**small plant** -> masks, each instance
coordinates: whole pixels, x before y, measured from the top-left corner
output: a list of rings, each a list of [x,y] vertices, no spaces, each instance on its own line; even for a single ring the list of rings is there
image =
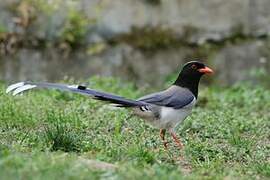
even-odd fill
[[[75,10],[70,10],[61,36],[62,40],[67,42],[68,44],[72,45],[81,44],[83,39],[86,34],[87,30],[87,26],[89,22],[89,21],[86,16],[85,17],[82,13]]]
[[[45,137],[48,144],[50,144],[50,150],[52,151],[56,151],[60,150],[66,152],[79,152],[80,150],[80,146],[81,138],[80,133],[75,130],[69,123],[65,122],[62,121],[64,116],[60,115],[57,117],[56,115],[55,121],[46,126],[45,127]],[[54,115],[52,112],[52,114],[48,116],[50,116]]]

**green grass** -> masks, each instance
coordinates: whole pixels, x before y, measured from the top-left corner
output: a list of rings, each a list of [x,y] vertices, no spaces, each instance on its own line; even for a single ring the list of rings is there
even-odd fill
[[[177,134],[182,137],[185,147],[181,152],[170,143],[169,150],[165,151],[159,138],[159,131],[149,126],[137,117],[128,118],[130,111],[123,109],[117,109],[80,95],[56,91],[38,90],[26,93],[22,96],[13,97],[4,93],[6,86],[2,84],[0,92],[0,179],[134,179],[270,179],[270,90],[258,86],[240,85],[224,89],[214,87],[206,88],[201,87],[200,101],[190,117],[177,129]],[[96,77],[89,80],[91,87],[133,98],[143,95],[141,89],[136,89],[134,85],[126,83],[122,84],[119,80],[111,79],[100,79]],[[102,161],[116,165],[116,169],[101,170],[86,163],[81,159]],[[181,154],[183,159],[179,160]]]

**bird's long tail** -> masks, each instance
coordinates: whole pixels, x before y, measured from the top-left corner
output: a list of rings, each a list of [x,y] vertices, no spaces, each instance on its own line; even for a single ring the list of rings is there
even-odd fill
[[[148,104],[146,102],[140,101],[135,100],[127,99],[123,97],[104,92],[99,91],[92,89],[90,89],[84,86],[80,85],[70,85],[51,83],[44,83],[24,82],[18,82],[20,83],[13,84],[9,86],[6,90],[6,93],[10,93],[11,91],[14,96],[19,94],[25,91],[36,88],[41,88],[56,89],[64,91],[68,91],[85,95],[92,97],[94,99],[116,104],[120,107],[140,107],[145,106]]]

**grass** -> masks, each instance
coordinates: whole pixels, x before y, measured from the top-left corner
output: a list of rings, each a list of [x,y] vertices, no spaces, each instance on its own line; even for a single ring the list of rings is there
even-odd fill
[[[270,179],[270,114],[269,110],[270,104],[270,90],[259,86],[239,85],[225,89],[215,87],[201,88],[199,103],[191,116],[177,129],[177,134],[182,137],[185,147],[181,152],[171,144],[168,151],[164,150],[158,135],[159,131],[149,126],[136,117],[128,118],[130,111],[123,109],[117,109],[88,98],[84,96],[56,91],[39,90],[26,93],[22,96],[13,97],[4,93],[6,86],[2,84],[0,94],[0,178],[5,179],[141,179]],[[91,87],[133,98],[143,95],[140,89],[136,89],[134,85],[110,78],[102,79],[96,77],[89,80]],[[116,169],[103,170],[83,162],[82,159],[102,161],[116,165]],[[182,161],[178,157],[182,154],[184,158]]]

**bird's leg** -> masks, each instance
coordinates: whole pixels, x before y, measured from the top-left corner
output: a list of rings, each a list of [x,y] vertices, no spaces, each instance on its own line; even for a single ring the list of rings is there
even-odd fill
[[[169,142],[165,141],[165,137],[166,129],[160,129],[160,137],[163,143],[165,149],[168,149],[168,143]]]
[[[174,131],[170,131],[170,133],[174,140],[176,144],[179,148],[180,149],[184,148],[183,147],[183,145],[181,141],[177,136]]]

